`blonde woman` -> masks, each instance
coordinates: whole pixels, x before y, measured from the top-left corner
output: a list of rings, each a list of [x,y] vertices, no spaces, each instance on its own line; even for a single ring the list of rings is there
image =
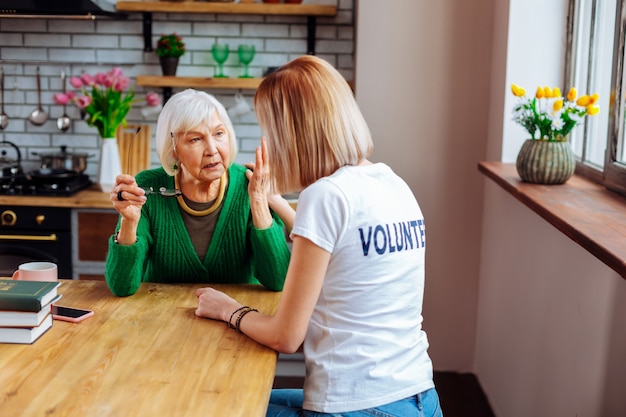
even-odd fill
[[[291,61],[264,79],[255,95],[255,111],[265,136],[253,175],[269,176],[270,166],[276,191],[286,193],[301,190],[291,236],[293,241],[292,255],[282,296],[276,313],[269,317],[211,288],[199,288],[197,315],[223,321],[258,342],[282,352],[295,352],[303,342],[306,367],[304,390],[273,390],[267,416],[442,416],[432,376],[432,364],[427,352],[428,342],[422,327],[422,307],[424,284],[425,238],[424,219],[418,203],[406,183],[385,164],[370,162],[367,158],[373,146],[369,131],[350,89],[338,71],[328,63],[313,56],[304,56]]]
[[[290,255],[284,233],[283,221],[269,208],[269,181],[261,175],[246,177],[246,167],[233,163],[237,155],[236,137],[226,110],[214,97],[204,92],[188,89],[172,96],[159,115],[156,132],[156,148],[162,167],[141,172],[135,177],[120,174],[110,196],[113,206],[121,215],[115,234],[110,239],[105,274],[110,289],[115,295],[126,296],[135,293],[142,281],[173,283],[260,283],[271,290],[282,291]],[[271,202],[288,206],[287,202],[279,196],[272,196]]]

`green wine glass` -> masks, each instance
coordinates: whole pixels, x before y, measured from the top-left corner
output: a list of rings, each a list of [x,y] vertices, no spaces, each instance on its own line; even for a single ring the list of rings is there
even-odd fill
[[[251,44],[240,44],[238,47],[238,54],[239,60],[244,66],[244,74],[238,78],[253,78],[248,74],[249,65],[253,59],[255,55],[255,46]]]
[[[215,78],[228,78],[228,76],[223,74],[223,64],[227,59],[229,55],[229,46],[225,44],[214,43],[211,50],[212,51],[212,55],[214,59],[218,65],[218,72],[215,76]]]

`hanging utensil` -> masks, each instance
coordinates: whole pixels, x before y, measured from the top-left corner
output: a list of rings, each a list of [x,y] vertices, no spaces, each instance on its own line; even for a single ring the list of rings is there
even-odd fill
[[[5,112],[4,107],[4,73],[2,68],[0,68],[0,111],[1,109],[0,116],[0,129],[2,130],[6,128],[8,124],[8,116]]]
[[[24,175],[21,165],[21,154],[18,147],[14,143],[7,141],[0,141],[0,178],[16,178]],[[7,152],[5,148],[13,148],[14,152],[16,156],[16,159],[9,157]]]
[[[63,106],[63,115],[57,119],[57,126],[60,131],[64,132],[68,130],[71,124],[71,121],[66,112],[66,103]],[[64,70],[62,70],[61,75],[61,80],[63,87],[63,94],[66,95],[66,75]]]
[[[48,117],[47,113],[43,109],[41,103],[41,89],[40,70],[37,66],[37,84],[38,102],[38,106],[31,114],[28,119],[31,123],[38,126],[43,125],[47,121]]]

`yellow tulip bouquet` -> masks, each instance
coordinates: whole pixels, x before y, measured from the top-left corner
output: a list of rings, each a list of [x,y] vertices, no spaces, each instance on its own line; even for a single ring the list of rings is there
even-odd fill
[[[554,142],[563,142],[567,140],[567,136],[587,115],[591,116],[600,112],[597,103],[599,98],[598,94],[584,95],[577,98],[577,90],[573,86],[569,91],[566,97],[561,96],[560,88],[538,87],[533,98],[527,97],[524,89],[514,83],[511,88],[514,95],[519,99],[513,109],[513,120],[517,122],[527,130],[533,139]]]

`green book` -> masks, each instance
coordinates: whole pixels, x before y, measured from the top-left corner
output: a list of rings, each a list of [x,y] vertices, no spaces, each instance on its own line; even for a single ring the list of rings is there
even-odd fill
[[[0,310],[9,311],[27,311],[38,312],[55,298],[57,294],[57,288],[61,283],[57,281],[53,282],[30,281],[14,280],[0,280]]]

